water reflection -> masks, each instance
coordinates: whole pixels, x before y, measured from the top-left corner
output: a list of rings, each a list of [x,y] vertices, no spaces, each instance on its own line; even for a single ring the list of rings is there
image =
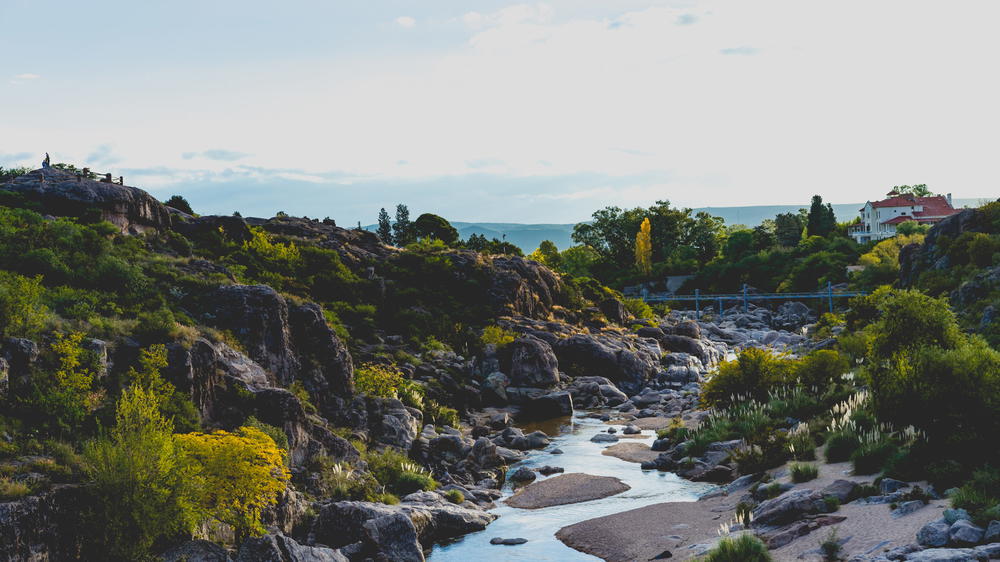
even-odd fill
[[[556,561],[599,560],[595,557],[578,552],[562,544],[554,535],[560,528],[581,521],[658,503],[673,501],[693,501],[713,487],[709,484],[688,482],[671,473],[639,470],[639,465],[600,454],[609,444],[589,442],[591,436],[608,428],[603,422],[591,418],[575,417],[522,426],[526,433],[540,429],[550,435],[558,435],[544,451],[533,452],[528,459],[512,467],[549,465],[563,467],[567,473],[576,472],[619,478],[631,487],[629,491],[605,499],[533,510],[514,509],[500,502],[494,512],[501,516],[482,532],[467,535],[449,544],[436,546],[428,559],[434,562],[454,561],[469,562],[488,559],[492,562],[509,561]],[[512,538],[521,537],[528,539],[526,544],[515,546],[489,545],[492,537]],[[655,436],[653,431],[643,431],[643,436],[634,440],[650,444]],[[512,493],[511,487],[505,486],[504,499]],[[557,448],[563,451],[562,455],[550,453]]]

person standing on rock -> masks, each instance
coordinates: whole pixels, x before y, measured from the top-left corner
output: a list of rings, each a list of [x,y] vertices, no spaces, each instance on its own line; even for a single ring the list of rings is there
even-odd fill
[[[42,163],[42,168],[49,168],[50,166],[50,157],[48,153],[46,151],[45,156],[45,157]]]

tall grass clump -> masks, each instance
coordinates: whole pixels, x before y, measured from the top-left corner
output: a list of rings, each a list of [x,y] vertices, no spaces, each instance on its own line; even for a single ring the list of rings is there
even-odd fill
[[[742,534],[735,538],[723,537],[715,547],[707,553],[703,559],[706,562],[771,562],[773,559],[769,553],[765,544],[752,534]]]

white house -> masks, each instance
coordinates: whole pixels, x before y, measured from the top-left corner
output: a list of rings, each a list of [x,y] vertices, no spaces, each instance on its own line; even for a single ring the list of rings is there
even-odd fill
[[[847,233],[860,243],[882,240],[896,235],[896,225],[909,221],[927,224],[933,224],[960,211],[952,207],[952,197],[950,193],[945,196],[938,195],[921,197],[910,194],[901,194],[893,190],[887,194],[887,198],[876,202],[868,201],[860,211],[860,222],[850,227]]]

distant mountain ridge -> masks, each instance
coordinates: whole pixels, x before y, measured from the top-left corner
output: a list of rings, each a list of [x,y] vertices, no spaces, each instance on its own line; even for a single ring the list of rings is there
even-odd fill
[[[536,249],[542,240],[553,241],[560,250],[575,245],[571,237],[575,224],[531,224],[451,221],[463,240],[474,234],[479,234],[490,238],[504,239],[518,246],[527,254]],[[693,208],[694,212],[704,211],[722,218],[728,226],[741,224],[751,228],[760,224],[767,219],[772,219],[779,213],[796,212],[801,208],[808,208],[808,205],[761,205],[759,206],[709,207]],[[864,203],[832,204],[838,222],[846,222],[854,218]],[[981,201],[977,199],[954,199],[955,207],[974,207],[979,205]],[[376,230],[376,224],[363,227],[372,231]]]

